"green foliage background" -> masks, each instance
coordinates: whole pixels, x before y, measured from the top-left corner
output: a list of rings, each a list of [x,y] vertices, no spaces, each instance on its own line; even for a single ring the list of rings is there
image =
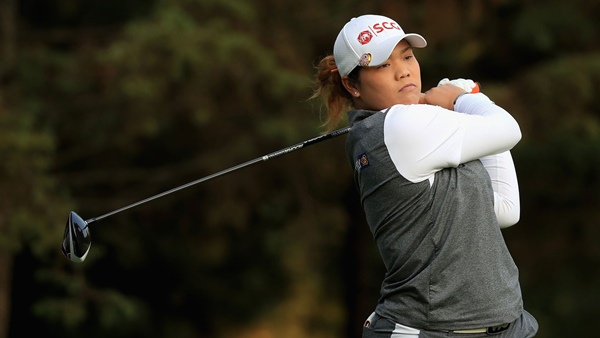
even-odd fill
[[[383,268],[363,218],[340,137],[192,187],[91,224],[93,242],[90,255],[82,265],[69,262],[59,252],[65,220],[71,209],[87,219],[321,134],[321,103],[309,101],[315,62],[331,52],[336,34],[349,17],[374,12],[395,18],[408,31],[420,32],[430,44],[418,52],[424,87],[432,87],[443,77],[475,78],[491,98],[512,113],[520,123],[525,137],[513,152],[520,180],[522,212],[521,223],[503,232],[520,270],[525,306],[540,321],[539,337],[591,337],[600,299],[599,270],[600,110],[596,101],[600,90],[599,1],[460,1],[319,1],[243,0],[64,1],[0,0],[0,155],[0,337],[29,337],[41,331],[45,337],[244,337],[249,338],[360,337],[362,323],[376,304]]]

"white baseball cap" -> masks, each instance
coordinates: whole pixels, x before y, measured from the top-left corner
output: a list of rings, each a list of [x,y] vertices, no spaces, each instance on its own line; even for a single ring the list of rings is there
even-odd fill
[[[342,29],[336,39],[334,46],[334,57],[339,72],[341,76],[347,75],[357,66],[378,66],[387,60],[395,47],[401,40],[406,39],[411,46],[417,48],[422,48],[426,46],[427,42],[421,35],[412,33],[406,34],[398,23],[388,17],[368,14],[351,19]]]

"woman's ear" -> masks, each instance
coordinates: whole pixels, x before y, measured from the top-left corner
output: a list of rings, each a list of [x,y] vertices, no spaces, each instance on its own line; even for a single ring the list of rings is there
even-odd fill
[[[342,82],[345,88],[350,94],[351,95],[355,97],[358,97],[360,92],[358,87],[356,81],[352,81],[347,75],[342,78]]]

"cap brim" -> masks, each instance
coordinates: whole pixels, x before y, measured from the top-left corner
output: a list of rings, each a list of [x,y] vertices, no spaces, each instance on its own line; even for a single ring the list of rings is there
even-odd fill
[[[400,41],[405,40],[414,48],[422,48],[426,47],[427,43],[425,39],[419,34],[410,33],[408,34],[391,37],[380,43],[371,51],[371,62],[368,66],[378,66],[385,62],[390,56],[392,52],[396,46]]]

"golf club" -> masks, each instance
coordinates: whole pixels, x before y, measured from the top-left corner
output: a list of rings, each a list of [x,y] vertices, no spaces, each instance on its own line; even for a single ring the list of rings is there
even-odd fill
[[[156,199],[202,182],[221,176],[257,163],[266,161],[274,158],[335,137],[348,133],[351,127],[346,127],[322,135],[257,158],[218,172],[188,183],[158,194],[96,217],[85,220],[72,210],[70,213],[66,225],[62,245],[62,253],[68,259],[74,262],[83,262],[86,258],[89,252],[91,244],[91,240],[89,228],[89,224],[118,213]]]
[[[70,212],[66,225],[62,245],[62,251],[64,256],[68,259],[74,262],[83,262],[86,258],[91,246],[91,240],[89,228],[89,224],[99,220],[126,210],[172,193],[191,186],[223,175],[249,166],[254,164],[268,160],[303,148],[350,132],[350,127],[345,127],[313,138],[297,144],[229,168],[169,190],[123,207],[94,218],[83,220],[78,214],[73,211]],[[475,86],[470,93],[476,93],[480,92],[481,87],[479,83],[475,81]]]

